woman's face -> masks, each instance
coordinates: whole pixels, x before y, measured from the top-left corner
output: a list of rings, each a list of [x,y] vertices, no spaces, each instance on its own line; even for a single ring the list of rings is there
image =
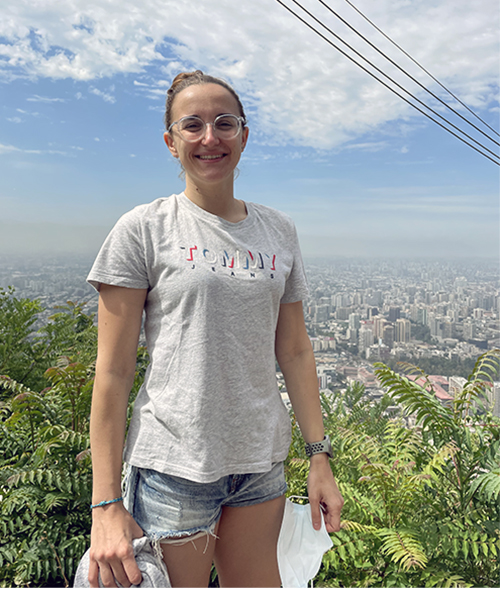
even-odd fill
[[[248,128],[244,128],[235,138],[228,140],[221,140],[214,134],[212,125],[207,125],[204,138],[192,143],[184,141],[179,135],[174,125],[172,132],[163,134],[165,141],[172,155],[179,159],[185,171],[187,184],[191,182],[198,186],[228,182],[233,180],[233,172],[239,161],[248,137]],[[238,105],[235,99],[228,90],[217,84],[196,84],[186,88],[175,97],[172,108],[172,120],[177,121],[183,117],[195,115],[201,118],[205,123],[212,123],[219,114],[232,114],[240,116]]]

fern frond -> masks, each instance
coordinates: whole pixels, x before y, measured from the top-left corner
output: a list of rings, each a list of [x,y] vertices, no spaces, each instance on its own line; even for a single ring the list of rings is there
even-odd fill
[[[455,411],[459,413],[462,418],[467,415],[474,402],[480,402],[486,398],[486,388],[491,386],[495,376],[499,373],[500,363],[500,349],[492,349],[478,357],[472,372],[469,376],[463,389],[456,397],[454,403]]]
[[[362,524],[358,522],[347,520],[342,520],[341,524],[341,528],[348,531],[352,531],[360,533],[371,534],[377,534],[378,530],[377,526]]]
[[[443,474],[443,467],[449,459],[453,457],[458,451],[456,444],[452,441],[444,445],[438,450],[434,454],[431,459],[424,468],[423,473],[430,475],[435,479],[439,479],[438,474]]]
[[[424,569],[428,561],[427,557],[424,552],[422,546],[412,533],[390,529],[383,529],[378,531],[379,537],[383,540],[383,544],[381,548],[382,552],[392,557],[393,561],[402,566],[405,571],[413,567]]]
[[[434,587],[441,588],[465,588],[472,587],[472,584],[466,583],[461,576],[457,575],[449,574],[449,572],[440,570],[427,570],[422,573],[422,578],[425,582],[424,586],[430,588]]]
[[[471,492],[474,493],[477,491],[485,496],[488,501],[498,501],[500,494],[500,467],[489,472],[479,475],[471,485]]]
[[[415,382],[401,375],[397,374],[386,366],[380,363],[375,363],[376,368],[375,373],[382,386],[388,389],[388,395],[406,408],[407,413],[411,414],[415,414],[417,422],[424,427],[443,429],[453,425],[452,415],[449,409],[443,407],[437,398]]]

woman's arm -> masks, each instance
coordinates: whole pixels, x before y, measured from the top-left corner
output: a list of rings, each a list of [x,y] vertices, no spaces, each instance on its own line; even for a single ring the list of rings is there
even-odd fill
[[[315,360],[309,337],[306,330],[303,313],[302,302],[281,304],[276,334],[276,357],[284,376],[288,393],[305,442],[311,443],[323,440],[324,432]],[[327,454],[322,453],[313,455],[310,460],[310,470],[308,480],[308,489],[313,525],[318,530],[321,525],[320,504],[323,510],[327,532],[339,531],[340,527],[340,513],[344,502],[336,484],[330,467]]]
[[[100,291],[98,318],[98,352],[91,413],[90,429],[93,475],[93,504],[114,499],[121,496],[122,455],[123,451],[128,399],[134,379],[138,343],[147,289],[132,289],[102,284]],[[105,587],[116,587],[114,578],[126,587],[140,583],[141,576],[133,555],[132,539],[143,535],[142,531],[125,509],[123,503],[119,502],[92,510],[92,523],[89,580],[92,587],[98,587],[98,577],[99,571]]]

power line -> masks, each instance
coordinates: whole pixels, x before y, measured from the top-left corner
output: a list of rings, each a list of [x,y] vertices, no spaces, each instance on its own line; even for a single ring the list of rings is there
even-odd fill
[[[492,155],[497,158],[500,158],[496,153],[492,151],[441,115],[397,82],[350,45],[328,27],[313,14],[305,8],[296,0],[291,0],[299,7],[325,29],[331,34],[372,67],[381,74],[388,79],[399,88],[415,100],[453,128]],[[486,136],[498,145],[500,145],[496,141]]]
[[[498,146],[500,146],[500,143],[491,137],[459,113],[453,108],[430,90],[426,86],[416,79],[369,40],[332,9],[322,0],[317,0],[343,23],[360,37],[381,55],[419,86],[459,117]],[[295,3],[301,6],[296,1]]]
[[[497,165],[500,165],[499,163],[467,141],[455,133],[414,104],[407,99],[365,67],[341,49],[290,8],[280,0],[275,0],[299,20],[338,51],[396,95],[419,112],[434,122],[442,128],[473,149]],[[410,92],[403,88],[378,68],[372,64],[371,65],[403,90],[439,117],[455,128],[455,126],[411,94]],[[475,140],[471,138],[473,142],[479,145],[483,149],[498,158],[500,157]],[[468,135],[459,129],[456,129],[461,133],[469,137]],[[366,59],[353,49],[350,49],[357,53],[366,61]]]
[[[450,90],[434,76],[423,66],[375,24],[352,3],[349,0],[345,0],[351,7],[382,35],[423,71],[434,81],[468,111],[482,123],[498,136],[500,136],[500,133],[487,123]]]

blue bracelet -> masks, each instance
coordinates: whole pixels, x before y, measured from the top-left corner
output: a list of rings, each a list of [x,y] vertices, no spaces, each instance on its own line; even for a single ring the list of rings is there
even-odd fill
[[[117,498],[112,500],[106,501],[101,501],[101,502],[90,506],[90,509],[92,509],[103,506],[118,502],[123,500],[123,497],[119,497]]]

